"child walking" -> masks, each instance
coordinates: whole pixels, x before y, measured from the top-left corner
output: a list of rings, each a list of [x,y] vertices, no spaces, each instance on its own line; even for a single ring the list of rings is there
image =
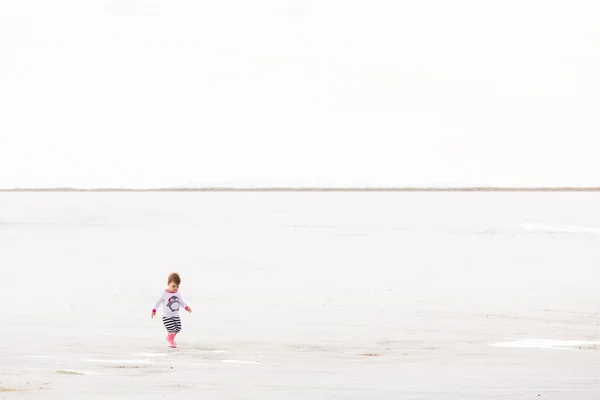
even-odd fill
[[[170,347],[176,348],[175,337],[181,330],[181,321],[179,315],[179,310],[181,306],[187,311],[191,313],[192,309],[187,304],[179,291],[181,280],[180,276],[176,273],[171,273],[168,278],[168,285],[166,289],[157,300],[152,311],[152,318],[154,318],[158,307],[162,304],[162,319],[168,334],[166,338]]]

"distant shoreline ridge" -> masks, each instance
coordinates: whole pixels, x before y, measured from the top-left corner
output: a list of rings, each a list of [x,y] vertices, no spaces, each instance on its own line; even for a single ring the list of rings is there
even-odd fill
[[[600,191],[600,187],[496,187],[474,186],[472,187],[243,187],[200,187],[184,188],[180,187],[176,188],[144,188],[140,189],[124,188],[71,188],[67,187],[63,188],[22,188],[0,189],[0,192],[581,192]]]

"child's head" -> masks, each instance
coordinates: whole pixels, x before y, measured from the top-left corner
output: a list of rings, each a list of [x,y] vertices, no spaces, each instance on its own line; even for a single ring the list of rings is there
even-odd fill
[[[175,273],[171,273],[168,278],[168,290],[171,292],[177,292],[179,288],[181,281],[179,274]]]

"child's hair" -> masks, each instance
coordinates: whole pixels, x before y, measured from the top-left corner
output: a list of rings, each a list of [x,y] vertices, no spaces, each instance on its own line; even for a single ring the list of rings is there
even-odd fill
[[[178,285],[180,285],[181,281],[181,279],[178,273],[171,273],[168,278],[168,284],[169,284],[173,282],[177,284]]]

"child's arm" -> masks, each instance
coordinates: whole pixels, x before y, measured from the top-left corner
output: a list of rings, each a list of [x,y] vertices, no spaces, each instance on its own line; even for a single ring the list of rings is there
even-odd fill
[[[163,296],[161,293],[161,295],[157,300],[155,303],[154,307],[152,310],[152,312],[151,317],[154,318],[156,314],[156,312],[158,308],[163,301]]]
[[[184,307],[185,310],[191,313],[192,311],[192,309],[188,306],[181,293],[179,293],[179,299],[180,305]]]

